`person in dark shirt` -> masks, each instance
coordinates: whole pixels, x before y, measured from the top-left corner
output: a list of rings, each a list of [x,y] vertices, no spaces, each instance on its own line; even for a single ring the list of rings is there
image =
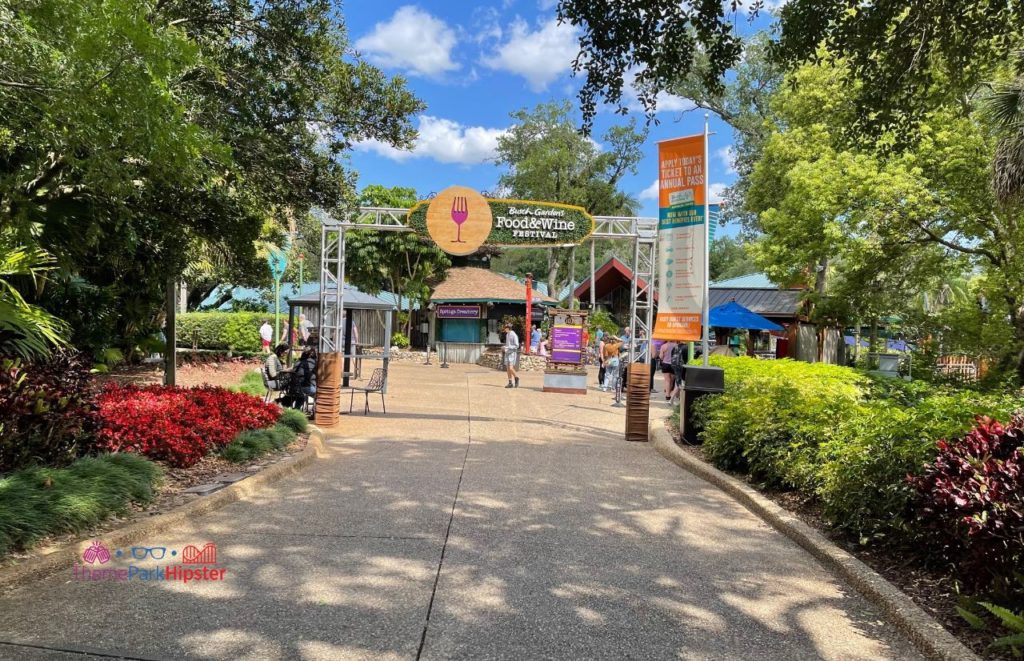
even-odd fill
[[[292,378],[290,384],[290,405],[294,408],[301,408],[307,397],[315,397],[316,391],[316,376],[317,354],[316,349],[312,347],[307,347],[303,351],[299,360],[292,369]]]

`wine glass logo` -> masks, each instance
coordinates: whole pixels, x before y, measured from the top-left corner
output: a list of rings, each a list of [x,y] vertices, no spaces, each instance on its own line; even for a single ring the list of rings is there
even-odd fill
[[[451,242],[460,243],[466,243],[461,238],[461,227],[468,217],[468,203],[466,197],[462,196],[457,196],[453,198],[450,215],[452,220],[457,225],[457,238]]]

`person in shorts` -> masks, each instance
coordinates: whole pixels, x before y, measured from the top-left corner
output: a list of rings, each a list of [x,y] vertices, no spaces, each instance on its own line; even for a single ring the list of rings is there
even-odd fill
[[[262,343],[263,354],[270,354],[271,343],[273,339],[273,327],[270,325],[268,320],[263,320],[263,323],[259,330]]]
[[[506,324],[504,330],[506,334],[504,349],[504,357],[508,379],[508,383],[505,388],[517,388],[519,384],[519,378],[515,368],[518,363],[518,355],[520,348],[520,342],[518,336],[515,332],[510,324]]]

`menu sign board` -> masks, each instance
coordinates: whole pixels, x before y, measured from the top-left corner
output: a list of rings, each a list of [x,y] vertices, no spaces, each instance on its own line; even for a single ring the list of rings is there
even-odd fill
[[[552,323],[550,333],[550,353],[549,362],[577,365],[582,364],[585,354],[585,332],[587,313],[582,311],[574,310],[553,310],[548,313],[552,315]]]
[[[463,305],[441,304],[436,306],[436,317],[444,319],[477,319],[481,317],[481,307],[478,305]]]

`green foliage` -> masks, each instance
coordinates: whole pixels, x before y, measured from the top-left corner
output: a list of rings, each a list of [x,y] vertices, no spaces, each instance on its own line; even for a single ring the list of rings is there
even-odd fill
[[[374,295],[385,289],[424,307],[429,299],[431,286],[442,280],[451,264],[450,258],[429,239],[412,232],[384,232],[369,230],[353,230],[346,233],[347,267],[346,276],[349,282],[365,292]],[[416,202],[416,192],[413,188],[370,185],[363,190],[359,199],[360,205],[396,208],[411,208]],[[404,331],[407,335],[411,332],[410,322],[407,318]]]
[[[34,288],[41,287],[46,272],[54,268],[55,260],[50,254],[38,247],[30,247],[18,244],[13,233],[8,227],[0,232],[0,356],[17,356],[28,360],[46,357],[52,348],[66,346],[69,329],[65,323],[39,306],[28,304],[15,284],[19,280]]]
[[[410,340],[405,334],[400,332],[397,332],[392,335],[391,341],[391,345],[398,348],[403,349],[407,349],[410,345]]]
[[[262,398],[266,393],[266,388],[263,383],[262,376],[259,370],[251,370],[242,377],[240,384],[227,388],[230,390],[245,393],[253,396]]]
[[[588,316],[588,333],[591,338],[596,338],[596,333],[599,328],[604,332],[616,335],[620,332],[620,327],[610,313],[605,310],[599,310],[592,311]]]
[[[578,132],[569,102],[540,104],[531,111],[524,109],[512,113],[513,125],[498,141],[498,164],[508,167],[498,182],[509,198],[558,202],[582,207],[592,215],[634,215],[638,203],[619,189],[622,177],[635,170],[642,157],[642,146],[647,134],[646,130],[638,130],[635,120],[625,125],[612,127],[603,135],[604,149]],[[546,268],[534,272],[535,278],[546,280],[550,291],[559,292],[566,279],[564,275],[569,250],[552,248],[547,251]]]
[[[80,459],[66,468],[36,468],[19,471],[0,479],[0,555],[26,548],[45,536],[85,530],[111,516],[126,511],[131,503],[145,504],[152,501],[162,472],[157,465],[139,456],[125,453]]]
[[[296,421],[285,422],[286,411],[279,422],[275,426],[264,429],[249,430],[241,432],[227,445],[222,449],[222,456],[230,461],[241,463],[263,455],[269,452],[283,449],[296,438]]]
[[[278,420],[277,424],[287,426],[297,433],[304,433],[308,430],[309,423],[305,414],[298,410],[294,409],[285,409]]]
[[[1024,656],[1024,611],[1016,613],[1004,607],[981,601],[982,606],[998,619],[1002,626],[1012,633],[1008,635],[1000,637],[993,642],[993,647],[1000,648],[1009,648],[1016,657]]]
[[[758,271],[757,265],[747,250],[747,245],[740,240],[726,236],[714,238],[710,247],[709,276],[711,281],[724,280],[754,273]]]
[[[834,525],[861,536],[865,540],[890,536],[905,541],[914,538],[909,526],[912,491],[904,478],[921,470],[925,462],[935,458],[937,440],[956,436],[970,429],[976,414],[1006,418],[1022,401],[1012,394],[948,390],[924,384],[875,379],[849,368],[789,361],[761,361],[745,357],[731,358],[711,356],[710,363],[726,369],[726,394],[702,399],[698,405],[706,454],[721,468],[745,472],[775,487],[798,489],[820,500],[826,518]]]
[[[258,351],[262,345],[259,332],[263,319],[270,319],[266,313],[243,312],[196,312],[177,315],[178,333],[178,345],[192,347],[193,337],[197,335],[197,349],[230,349],[238,351]]]
[[[335,210],[354,200],[354,174],[342,165],[344,153],[357,141],[372,139],[403,148],[416,137],[408,118],[423,108],[400,78],[389,78],[350,49],[340,12],[331,0],[299,0],[273,3],[139,2],[132,0],[84,0],[73,2],[0,2],[0,48],[7,73],[0,82],[4,126],[0,137],[0,226],[13,228],[18,245],[41,248],[55,257],[60,270],[52,278],[58,290],[77,280],[97,289],[91,294],[41,291],[25,298],[68,320],[89,351],[116,345],[126,352],[159,327],[166,282],[186,275],[191,305],[223,280],[252,285],[266,275],[257,247],[279,241],[291,218],[303,218],[313,206]]]

